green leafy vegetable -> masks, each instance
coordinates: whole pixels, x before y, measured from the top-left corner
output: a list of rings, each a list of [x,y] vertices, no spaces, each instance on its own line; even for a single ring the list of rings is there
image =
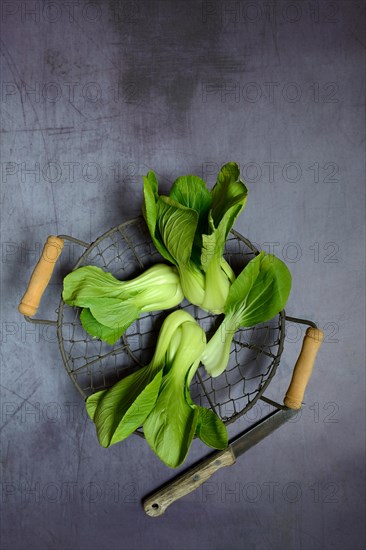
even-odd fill
[[[147,441],[152,449],[165,464],[173,468],[179,466],[184,460],[187,454],[195,433],[207,444],[216,448],[224,448],[227,444],[227,433],[224,424],[213,412],[193,404],[189,391],[189,384],[199,364],[199,358],[205,346],[206,341],[204,332],[193,319],[184,323],[177,330],[172,341],[173,349],[170,349],[170,361],[164,370],[164,374],[156,403],[143,425],[144,433]]]
[[[171,362],[166,367],[158,398],[155,405],[143,426],[145,438],[152,449],[164,463],[171,467],[176,467],[183,462],[187,454],[196,430],[199,410],[186,399],[186,385],[188,373],[191,369],[196,370],[199,363],[199,358],[206,343],[205,334],[195,321],[188,321],[180,326],[174,336],[174,352],[170,354]]]
[[[240,179],[240,172],[236,163],[228,163],[221,168],[215,187],[209,192],[204,181],[195,176],[185,176],[177,179],[173,185],[169,196],[159,196],[157,178],[151,170],[144,179],[144,204],[143,211],[151,236],[156,247],[165,259],[174,264],[178,270],[184,295],[192,303],[215,313],[222,313],[231,283],[236,279],[233,272],[222,256],[228,234],[236,218],[245,205],[247,197],[247,188]]]
[[[199,412],[196,433],[199,438],[208,446],[218,449],[225,449],[228,445],[228,436],[226,427],[219,417],[211,410],[203,407],[197,407]]]
[[[108,447],[126,438],[140,426],[151,411],[157,397],[162,377],[162,370],[157,372],[150,366],[142,369],[118,382],[110,389],[99,392],[89,397],[86,403],[88,414],[95,423],[99,442],[104,447]]]
[[[117,341],[129,326],[138,318],[141,313],[172,308],[182,301],[183,295],[178,274],[175,268],[164,264],[157,264],[147,270],[136,278],[129,281],[120,281],[98,267],[92,266],[81,267],[67,275],[64,280],[63,299],[67,304],[84,308],[80,316],[81,322],[88,333],[112,344]]]
[[[125,331],[125,326],[123,323],[122,327],[116,326],[113,328],[108,327],[98,322],[93,316],[88,308],[83,308],[80,314],[80,320],[84,328],[88,334],[96,338],[103,340],[112,345],[118,340],[119,340]]]
[[[178,310],[167,317],[164,322],[160,331],[154,355],[149,365],[126,377],[115,384],[109,389],[98,392],[87,398],[86,404],[87,412],[95,424],[99,441],[102,446],[107,447],[124,439],[141,426],[154,406],[159,392],[163,374],[163,369],[169,367],[169,358],[173,351],[174,336],[182,323],[190,322],[194,319],[186,312]]]
[[[249,262],[231,286],[224,310],[225,318],[207,345],[202,355],[201,360],[209,374],[214,377],[220,375],[226,368],[229,358],[231,344],[234,334],[239,327],[249,327],[271,319],[285,307],[291,288],[291,275],[286,265],[280,260],[274,256],[261,252],[258,256]]]
[[[227,446],[227,432],[223,423],[214,412],[194,404],[190,395],[189,386],[199,364],[199,358],[206,344],[205,334],[190,314],[178,309],[166,318],[160,331],[155,352],[150,364],[116,383],[109,389],[103,390],[92,395],[86,401],[87,412],[95,424],[99,442],[104,447],[108,447],[127,437],[143,424],[145,436],[150,446],[163,462],[171,467],[176,467],[182,463],[187,454],[194,435],[197,434],[207,445],[221,449]]]

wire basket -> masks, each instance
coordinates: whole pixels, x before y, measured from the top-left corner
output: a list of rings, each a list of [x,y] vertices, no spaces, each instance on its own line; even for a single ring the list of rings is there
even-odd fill
[[[142,315],[125,333],[121,339],[112,346],[88,335],[82,327],[79,315],[81,310],[67,305],[61,299],[58,311],[57,327],[60,350],[67,373],[84,398],[93,393],[109,387],[122,378],[149,363],[153,355],[160,328],[168,312],[156,312]],[[247,412],[262,395],[276,371],[282,353],[285,331],[285,315],[283,311],[272,320],[248,329],[238,329],[235,334],[228,367],[218,378],[210,378],[201,365],[192,381],[191,390],[192,399],[198,404],[213,409],[227,425]],[[87,265],[94,265],[102,268],[121,280],[135,277],[153,264],[164,261],[154,246],[143,218],[137,218],[112,228],[90,245],[65,234],[60,237],[85,246],[85,250],[73,269]],[[231,231],[225,247],[225,257],[237,275],[259,251],[249,241],[235,231]],[[179,307],[191,313],[205,331],[208,339],[222,318],[210,314],[184,301]]]
[[[275,408],[272,412],[240,435],[225,449],[207,457],[145,499],[144,508],[147,514],[155,517],[161,515],[170,504],[199,486],[221,467],[234,464],[237,457],[275,430],[295,414],[301,407],[304,395],[324,333],[310,320],[286,316],[282,310],[273,320],[248,329],[239,328],[233,336],[233,343],[227,368],[219,377],[211,378],[200,365],[190,387],[191,398],[199,405],[210,408],[227,424],[233,422],[248,411],[260,399]],[[60,350],[67,373],[84,399],[93,393],[110,387],[119,380],[149,363],[153,356],[160,328],[168,313],[164,311],[142,315],[113,346],[89,336],[83,328],[79,316],[81,309],[67,306],[61,298],[57,320],[34,319],[42,296],[50,280],[54,267],[66,240],[84,247],[85,251],[75,265],[73,270],[86,265],[95,265],[113,274],[117,279],[124,280],[135,277],[151,266],[163,260],[155,248],[143,218],[137,218],[112,228],[91,244],[66,235],[49,236],[18,308],[28,322],[56,325]],[[308,325],[299,355],[293,370],[292,377],[282,405],[264,396],[264,392],[276,372],[284,347],[286,321]],[[248,240],[232,230],[226,243],[224,256],[237,275],[259,251]],[[208,339],[219,325],[223,317],[209,314],[184,300],[179,307],[188,311],[205,331]],[[135,433],[143,437],[142,428],[138,428]]]

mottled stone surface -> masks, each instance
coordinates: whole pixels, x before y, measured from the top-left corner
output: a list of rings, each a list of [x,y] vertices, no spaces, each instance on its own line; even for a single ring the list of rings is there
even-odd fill
[[[364,64],[365,60],[364,5],[362,1],[302,2],[226,1],[222,2],[134,0],[130,1],[2,1],[1,63],[2,211],[1,389],[2,545],[3,550],[231,549],[240,550],[355,550],[363,548],[364,328]],[[294,279],[287,313],[315,320],[327,335],[309,385],[302,414],[240,459],[234,467],[219,472],[207,485],[173,505],[160,520],[146,517],[139,500],[173,475],[136,436],[105,451],[98,444],[92,423],[86,419],[82,400],[63,369],[54,328],[35,328],[25,322],[15,309],[47,235],[66,233],[90,242],[109,228],[139,214],[142,196],[141,175],[154,168],[165,190],[178,174],[195,173],[213,183],[218,166],[230,160],[238,161],[250,190],[247,208],[235,228],[264,249],[273,251],[288,263]],[[281,401],[300,347],[300,335],[293,324],[289,330],[280,367],[267,394]],[[59,297],[59,284],[81,252],[69,247],[42,302],[39,316],[54,319]],[[208,453],[202,444],[194,441],[187,465]],[[247,428],[261,411],[259,407],[230,431]]]

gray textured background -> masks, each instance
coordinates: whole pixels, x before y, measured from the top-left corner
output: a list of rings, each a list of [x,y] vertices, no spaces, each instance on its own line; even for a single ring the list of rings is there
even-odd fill
[[[52,2],[3,0],[1,46],[2,226],[1,230],[2,276],[1,458],[2,472],[2,549],[211,549],[363,549],[364,385],[364,63],[365,59],[364,2],[352,1],[209,2],[159,1]],[[146,517],[139,499],[173,475],[136,436],[108,450],[99,448],[92,423],[85,418],[83,403],[63,370],[54,329],[40,330],[27,324],[15,310],[47,234],[68,233],[90,242],[110,227],[139,213],[141,201],[141,175],[151,168],[159,174],[163,188],[177,176],[192,172],[213,182],[217,167],[230,160],[238,161],[250,190],[247,208],[235,227],[267,251],[270,247],[289,264],[294,282],[287,312],[316,320],[327,335],[309,386],[301,416],[251,451],[232,468],[219,472],[211,482],[170,508],[160,520]],[[268,394],[281,400],[299,349],[298,335],[291,326],[279,370]],[[80,252],[68,249],[42,303],[40,315],[55,317],[60,281]],[[187,465],[207,453],[199,442],[194,442]],[[262,410],[257,409],[239,422],[238,429],[248,426]]]

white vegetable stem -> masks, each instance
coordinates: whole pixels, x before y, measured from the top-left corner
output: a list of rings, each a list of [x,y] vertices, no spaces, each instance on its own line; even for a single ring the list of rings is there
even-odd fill
[[[226,315],[223,321],[207,344],[201,357],[201,361],[209,375],[213,377],[217,377],[226,369],[229,359],[232,340],[235,333],[240,326],[239,317],[233,313]]]

